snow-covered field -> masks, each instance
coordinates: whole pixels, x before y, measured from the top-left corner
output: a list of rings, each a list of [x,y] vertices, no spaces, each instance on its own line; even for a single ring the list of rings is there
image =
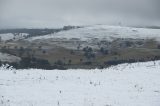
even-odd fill
[[[7,69],[7,70],[3,67],[0,68],[0,106],[160,106],[160,60],[155,62],[138,63],[130,64],[124,64],[116,66],[101,70],[97,69],[93,70],[43,70],[32,69],[24,70],[15,70]]]
[[[160,41],[160,29],[156,29],[142,28],[126,27],[118,26],[98,25],[93,25],[95,26],[89,26],[82,28],[75,29],[67,31],[63,31],[55,34],[49,34],[49,35],[34,37],[28,39],[31,40],[43,39],[58,38],[66,38],[68,39],[77,38],[84,41],[97,38],[97,39],[104,40],[112,40],[116,38],[125,38],[142,39],[155,39]]]

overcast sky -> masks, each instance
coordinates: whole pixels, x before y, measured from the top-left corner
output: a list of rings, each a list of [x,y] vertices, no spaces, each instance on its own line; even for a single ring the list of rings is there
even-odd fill
[[[160,20],[160,15],[159,17],[160,11],[160,0],[0,0],[0,28],[50,28],[61,27],[64,25],[81,25],[102,24],[117,24],[121,22],[123,24],[137,24],[146,23],[151,25],[152,24],[159,24]]]

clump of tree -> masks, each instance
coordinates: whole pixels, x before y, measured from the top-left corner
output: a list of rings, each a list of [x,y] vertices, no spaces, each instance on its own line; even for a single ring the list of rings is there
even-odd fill
[[[129,41],[125,41],[126,47],[131,47],[133,44],[133,42]]]
[[[54,63],[54,67],[53,65],[54,69],[58,69],[65,70],[66,69],[65,66],[66,65],[65,62],[62,61],[62,60],[58,60]]]
[[[70,26],[65,26],[64,25],[63,30],[68,30],[73,29],[80,28],[82,27],[76,26],[72,26],[68,25]]]
[[[105,49],[102,47],[101,46],[100,51],[101,53],[105,55],[109,54],[109,50]]]
[[[86,61],[82,64],[87,65],[92,65],[92,61]]]
[[[80,50],[81,46],[80,43],[77,47],[77,50]]]
[[[74,50],[71,50],[70,53],[72,55],[76,54],[75,53]]]
[[[46,51],[44,50],[41,52],[44,54],[46,54]]]
[[[65,64],[62,60],[58,60],[53,64],[58,65],[65,65]]]
[[[42,46],[39,46],[38,49],[41,50],[42,48]]]
[[[92,48],[87,46],[88,47],[83,48],[84,54],[84,55],[88,60],[96,58],[95,57],[95,53],[94,53]]]
[[[160,49],[160,44],[156,46],[158,47],[156,48]]]
[[[22,46],[19,48],[19,55],[20,57],[24,54],[25,50]]]
[[[39,59],[38,59],[34,57],[22,57],[20,63],[19,64],[19,68],[36,68],[40,69],[38,68],[43,69],[51,69],[51,66],[49,62],[47,61],[49,60]]]
[[[72,61],[70,58],[68,61],[69,66],[70,64],[71,66]]]
[[[81,64],[83,61],[83,59],[80,59]]]

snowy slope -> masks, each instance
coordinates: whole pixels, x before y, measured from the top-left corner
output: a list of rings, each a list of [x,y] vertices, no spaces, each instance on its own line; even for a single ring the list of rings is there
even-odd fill
[[[23,39],[29,35],[26,33],[20,33],[16,34],[10,33],[6,33],[4,34],[0,34],[1,39],[2,41],[11,40],[16,40]]]
[[[19,57],[15,56],[5,53],[0,53],[0,61],[5,62],[19,62],[21,59]]]
[[[42,39],[59,38],[65,38],[69,39],[76,38],[83,40],[87,40],[91,39],[96,38],[103,40],[105,39],[108,40],[113,40],[115,38],[135,38],[133,39],[139,38],[144,39],[157,38],[155,39],[160,40],[160,29],[156,29],[142,28],[125,27],[117,26],[98,25],[93,25],[95,26],[90,26],[77,29],[69,30],[70,31],[65,31],[54,34],[47,35],[43,36],[33,37],[28,40],[32,40]]]
[[[95,70],[49,70],[38,70],[34,69],[26,70],[7,70],[1,66],[0,71],[0,106],[160,106],[160,60],[155,62],[138,63],[130,64],[124,64],[102,70],[97,69]]]

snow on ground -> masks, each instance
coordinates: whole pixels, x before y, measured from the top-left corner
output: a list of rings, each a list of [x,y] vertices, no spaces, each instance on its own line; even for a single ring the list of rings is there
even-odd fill
[[[0,53],[0,61],[5,62],[16,62],[21,60],[19,57],[15,56],[5,53]]]
[[[155,62],[138,63],[130,64],[124,64],[116,66],[101,70],[97,69],[93,70],[80,70],[82,69],[74,70],[40,70],[36,69],[20,70],[7,70],[3,67],[0,68],[0,106],[160,106],[160,60]]]
[[[49,34],[49,35],[34,37],[28,39],[31,40],[43,39],[58,38],[66,38],[68,39],[77,38],[85,41],[90,39],[97,38],[103,40],[113,40],[115,38],[122,38],[145,39],[150,39],[155,38],[160,41],[160,29],[156,29],[142,28],[124,27],[119,26],[115,26],[99,25],[93,25],[95,26],[90,26],[82,28],[75,29],[67,31],[63,31],[55,34]]]
[[[1,39],[2,41],[11,40],[16,40],[23,39],[29,35],[26,33],[20,33],[16,34],[10,33],[6,33],[4,34],[0,34]]]

